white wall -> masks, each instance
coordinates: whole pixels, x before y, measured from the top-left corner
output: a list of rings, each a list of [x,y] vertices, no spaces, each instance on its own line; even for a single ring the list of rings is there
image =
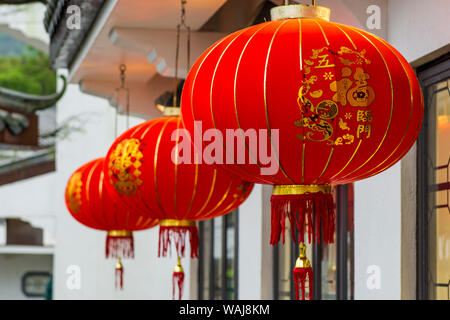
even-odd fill
[[[269,244],[262,241],[262,185],[255,185],[250,197],[239,207],[239,258],[238,262],[239,274],[239,283],[238,287],[239,291],[238,295],[240,299],[261,299],[261,275],[262,251],[264,246]]]
[[[400,225],[401,219],[401,187],[400,162],[388,170],[374,177],[355,183],[355,215],[354,220],[355,226],[354,230],[355,234],[355,299],[400,299],[400,292],[401,282],[400,271],[401,229]],[[379,270],[380,288],[376,285]]]
[[[388,0],[388,41],[410,62],[414,61],[450,43],[450,29],[448,24],[450,15],[450,1],[446,0],[433,0],[429,1],[415,0]]]

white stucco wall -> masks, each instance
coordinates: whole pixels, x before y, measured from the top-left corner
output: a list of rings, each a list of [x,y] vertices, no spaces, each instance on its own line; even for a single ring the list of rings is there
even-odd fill
[[[261,275],[262,247],[268,244],[262,242],[262,185],[255,185],[251,194],[247,200],[239,208],[239,260],[238,264],[239,272],[239,299],[261,299]]]
[[[401,188],[400,163],[390,169],[374,177],[355,183],[355,215],[354,219],[355,229],[355,299],[400,299],[400,268],[401,230],[400,226],[401,218]],[[380,286],[375,285],[379,279]]]
[[[433,0],[429,1],[413,0],[388,0],[388,41],[410,62],[414,61],[450,43],[450,29],[448,24],[450,13],[450,1],[446,0]]]

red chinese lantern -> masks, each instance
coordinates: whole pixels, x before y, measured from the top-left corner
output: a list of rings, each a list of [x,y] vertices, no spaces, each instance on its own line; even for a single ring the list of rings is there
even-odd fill
[[[104,169],[108,174],[108,180],[105,186],[112,192],[116,192],[118,196],[126,202],[136,205],[147,213],[149,217],[160,220],[160,227],[158,256],[166,256],[172,242],[174,242],[178,257],[184,257],[186,237],[189,233],[192,259],[198,256],[198,233],[196,221],[217,217],[232,211],[245,201],[253,188],[253,184],[203,163],[195,163],[191,156],[187,161],[182,160],[189,154],[193,154],[191,142],[184,134],[180,116],[169,116],[158,119],[151,120],[128,130],[115,141],[107,154]],[[174,112],[180,108],[166,108]]]
[[[66,205],[70,213],[77,221],[86,226],[98,230],[107,231],[106,248],[106,257],[119,258],[116,267],[116,287],[123,288],[123,266],[120,258],[134,258],[134,244],[132,232],[147,229],[156,226],[159,220],[149,217],[137,208],[127,205],[107,192],[104,187],[104,181],[103,166],[104,158],[100,158],[89,162],[78,169],[73,173],[69,180],[66,188],[65,197]]]
[[[301,5],[274,7],[271,13],[274,20],[237,31],[214,44],[196,61],[185,82],[181,105],[184,126],[192,133],[201,133],[194,121],[201,121],[202,130],[215,129],[225,137],[227,129],[242,130],[237,139],[245,154],[245,164],[237,160],[238,153],[223,143],[222,150],[227,163],[219,166],[252,182],[274,185],[272,204],[272,227],[271,244],[278,244],[286,216],[290,220],[293,239],[297,228],[299,232],[299,241],[303,243],[305,228],[312,239],[318,241],[321,227],[324,243],[333,242],[335,219],[330,184],[348,183],[370,177],[391,167],[405,155],[413,144],[420,130],[423,114],[423,101],[419,84],[412,69],[402,55],[385,41],[365,31],[328,21],[330,14],[329,8]],[[261,146],[265,146],[271,153],[271,159],[278,169],[268,173],[262,169],[270,166],[261,157]],[[255,130],[259,134],[257,143],[249,140],[249,130]]]

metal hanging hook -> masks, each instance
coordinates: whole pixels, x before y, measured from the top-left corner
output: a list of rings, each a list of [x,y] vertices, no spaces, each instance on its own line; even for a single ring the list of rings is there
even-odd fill
[[[120,82],[120,87],[116,88],[115,91],[115,95],[116,113],[114,127],[115,137],[119,136],[118,135],[118,126],[119,104],[119,99],[120,91],[125,91],[126,95],[125,105],[126,117],[126,124],[127,130],[129,127],[129,116],[130,94],[130,89],[125,87],[126,78],[126,74],[127,68],[125,64],[120,64],[119,66],[120,76],[119,74]]]
[[[119,88],[124,88],[125,82],[125,78],[126,66],[125,64],[121,64],[119,67],[120,75],[120,83],[121,87]]]

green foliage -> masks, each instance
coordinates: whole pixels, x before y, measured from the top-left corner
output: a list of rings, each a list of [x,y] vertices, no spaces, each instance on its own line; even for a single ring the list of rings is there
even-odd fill
[[[49,60],[47,55],[29,46],[26,49],[20,56],[0,56],[0,87],[3,87],[29,94],[44,95],[52,94],[56,92],[56,74],[54,70],[49,69]]]

